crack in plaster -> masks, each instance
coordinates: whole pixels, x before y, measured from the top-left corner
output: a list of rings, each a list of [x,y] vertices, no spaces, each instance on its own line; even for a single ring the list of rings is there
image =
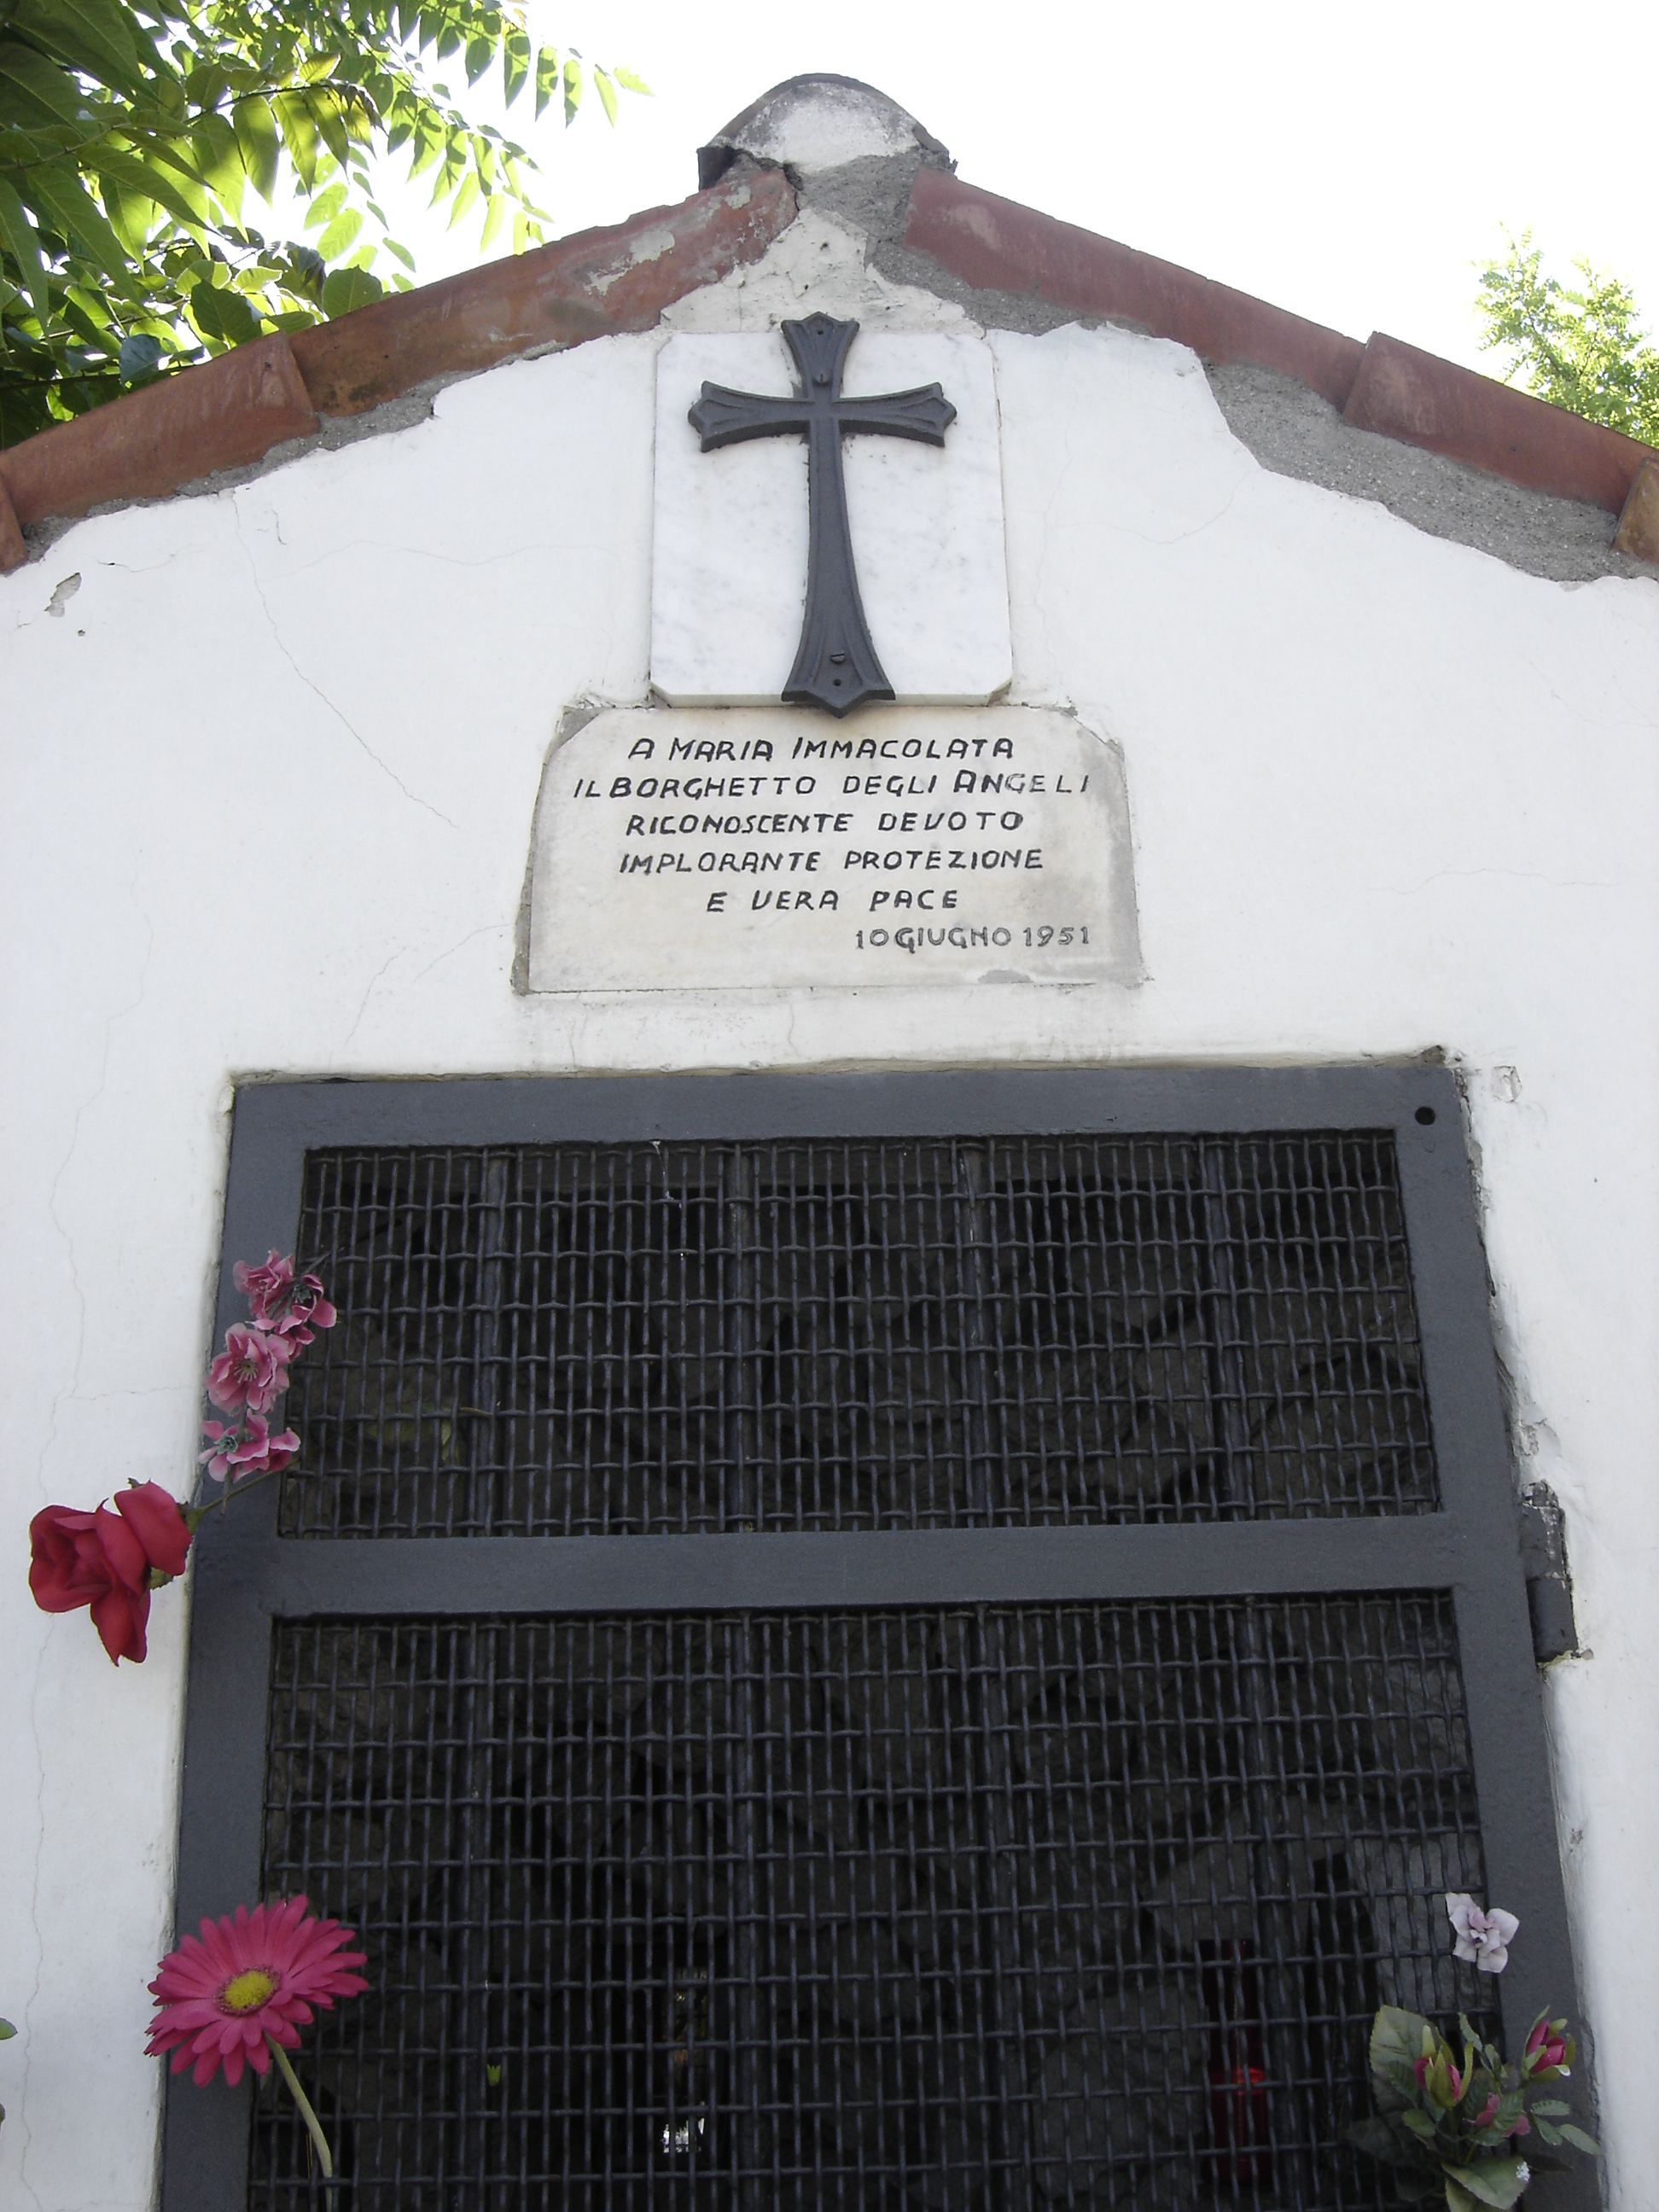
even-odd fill
[[[417,982],[431,973],[439,965],[459,952],[478,937],[493,933],[498,933],[509,926],[497,920],[477,927],[435,957],[428,965],[418,972],[413,981]]]
[[[233,504],[238,542],[247,562],[250,576],[274,643],[296,677],[316,696],[354,739],[371,762],[382,771],[410,802],[420,807],[459,833],[460,824],[410,788],[385,760],[376,753],[350,720],[311,677],[302,669],[282,635],[263,586],[254,557],[243,531],[240,503]]]
[[[343,1042],[343,1045],[348,1046],[352,1042],[366,1012],[369,999],[374,988],[391,966],[401,955],[401,948],[388,955],[367,985],[356,1017]]]
[[[130,575],[146,575],[157,574],[175,564],[179,556],[175,550],[156,563],[134,564],[100,556],[94,565],[99,568],[116,570]]]
[[[59,1408],[66,1398],[76,1397],[83,1353],[86,1301],[76,1263],[74,1238],[58,1212],[58,1192],[78,1146],[81,1127],[86,1114],[98,1103],[106,1085],[111,1039],[115,1024],[137,1011],[143,1003],[154,945],[154,927],[130,885],[128,892],[145,928],[145,949],[138,978],[137,995],[131,1004],[113,1011],[105,1023],[96,1087],[76,1109],[68,1148],[55,1175],[48,1200],[48,1215],[63,1241],[78,1313],[74,1361],[70,1388],[54,1395],[48,1431],[37,1460],[37,1477],[42,1476],[46,1460],[56,1441]]]
[[[1450,878],[1470,878],[1488,876],[1542,883],[1555,888],[1586,888],[1615,890],[1625,888],[1620,882],[1595,879],[1561,879],[1537,872],[1498,867],[1480,867],[1467,869],[1448,868],[1434,872],[1414,885],[1402,886],[1382,884],[1366,886],[1369,890],[1400,896],[1414,896],[1434,883]]]
[[[1590,714],[1564,696],[1537,663],[1529,657],[1521,656],[1521,664],[1531,671],[1540,684],[1562,709],[1583,727],[1599,734],[1608,733],[1619,726],[1604,718]],[[1635,716],[1636,726],[1654,727],[1653,718],[1638,712]]]
[[[1042,510],[1042,549],[1037,566],[1036,586],[1032,602],[1042,637],[1045,675],[1057,665],[1049,627],[1048,579],[1051,560],[1058,558],[1059,551],[1054,524],[1054,508],[1073,477],[1073,428],[1076,415],[1076,392],[1071,378],[1066,380],[1066,405],[1063,427],[1064,467],[1056,471]],[[1007,453],[1002,415],[1000,378],[997,383],[999,442],[1006,478]],[[1022,678],[1015,652],[1013,686],[1019,687]],[[1012,564],[1010,578],[1011,607],[1013,600]],[[1005,515],[1009,512],[1005,489]]]
[[[285,578],[298,577],[359,551],[368,550],[472,570],[520,561],[528,555],[540,553],[558,556],[574,552],[616,560],[616,546],[610,542],[578,539],[521,542],[471,559],[434,549],[404,543],[359,538],[341,543],[309,561],[290,564],[284,571]]]
[[[1171,547],[1188,541],[1214,527],[1229,514],[1236,501],[1240,489],[1254,471],[1243,471],[1235,479],[1224,502],[1212,513],[1188,529],[1165,535],[1134,530],[1125,523],[1118,522],[1113,526],[1120,534],[1157,547]]]
[[[83,1356],[87,1303],[77,1266],[74,1237],[58,1212],[58,1194],[78,1148],[82,1121],[106,1089],[112,1030],[118,1023],[138,1011],[143,1002],[155,941],[154,926],[130,885],[129,893],[145,929],[145,948],[133,1001],[111,1012],[105,1023],[96,1086],[77,1108],[66,1151],[53,1180],[46,1209],[52,1225],[64,1242],[70,1279],[77,1309],[74,1358],[69,1387],[53,1394],[47,1433],[37,1459],[37,1484],[44,1487],[44,1468],[57,1438],[61,1406],[76,1396]],[[33,2057],[33,2039],[27,2033],[33,2010],[40,1993],[43,1953],[40,1939],[40,1887],[44,1847],[44,1819],[40,1808],[45,1771],[39,1753],[43,1735],[40,1703],[42,1692],[41,1670],[38,1657],[30,1698],[30,1741],[35,1760],[35,1843],[30,1884],[29,1924],[35,1932],[37,1947],[33,1978],[21,2010],[24,2046],[18,2127],[21,2136],[17,2179],[40,2212],[45,2212],[44,2203],[27,2173],[33,2138],[29,2086]]]

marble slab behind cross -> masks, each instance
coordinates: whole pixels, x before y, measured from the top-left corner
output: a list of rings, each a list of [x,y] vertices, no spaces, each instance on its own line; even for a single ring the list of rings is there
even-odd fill
[[[884,435],[851,434],[842,440],[850,530],[865,612],[878,653],[901,703],[981,703],[1010,682],[1011,654],[997,402],[992,354],[983,340],[969,334],[860,332],[848,354],[842,392],[862,397],[938,382],[957,410],[942,448]],[[686,416],[705,380],[746,391],[786,396],[795,389],[793,363],[781,333],[675,335],[658,356],[651,680],[672,704],[765,704],[778,701],[797,652],[805,592],[808,514],[806,443],[793,435],[758,439],[705,453]]]

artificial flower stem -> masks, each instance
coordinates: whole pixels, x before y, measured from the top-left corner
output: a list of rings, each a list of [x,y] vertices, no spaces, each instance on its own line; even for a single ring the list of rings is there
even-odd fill
[[[294,2097],[317,2150],[325,2179],[331,2179],[333,2169],[329,2145],[313,2107],[295,2075],[284,2049],[268,2033],[265,2039],[278,2067]]]
[[[183,1508],[184,1513],[193,1536],[201,1522],[216,1510],[222,1512],[232,1500],[241,1496],[280,1473],[286,1473],[288,1468],[270,1468],[231,1486],[220,1496],[210,1498],[204,1504]]]

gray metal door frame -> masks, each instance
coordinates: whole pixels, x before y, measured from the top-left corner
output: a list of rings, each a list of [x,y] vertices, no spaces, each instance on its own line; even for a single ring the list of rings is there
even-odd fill
[[[204,1530],[194,1571],[177,1887],[177,1926],[182,1933],[258,1895],[272,1622],[318,1616],[451,1617],[1139,1598],[1445,1589],[1453,1593],[1489,1887],[1526,1929],[1497,1989],[1512,2051],[1541,2008],[1578,2010],[1522,1565],[1518,1513],[1459,1097],[1448,1070],[1408,1066],[470,1079],[256,1084],[237,1093],[226,1198],[216,1336],[243,1316],[230,1265],[295,1243],[307,1152],[332,1146],[488,1146],[763,1139],[1389,1131],[1396,1148],[1443,1510],[1391,1518],[867,1533],[283,1540],[274,1484]],[[162,2212],[228,2212],[246,2192],[251,2094],[170,2081],[163,2137]],[[1528,2198],[1543,2212],[1586,2212],[1600,2200],[1595,2172],[1583,2162],[1571,2175],[1540,2179]]]

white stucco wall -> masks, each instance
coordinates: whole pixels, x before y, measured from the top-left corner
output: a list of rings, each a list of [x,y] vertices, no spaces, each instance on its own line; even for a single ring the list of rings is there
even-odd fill
[[[149,1664],[112,1674],[83,1615],[50,1622],[26,1596],[27,1519],[47,1501],[90,1504],[128,1478],[189,1480],[234,1084],[250,1076],[916,1064],[1346,1060],[1444,1051],[1467,1071],[1498,1314],[1528,1452],[1566,1505],[1581,1635],[1593,1654],[1548,1675],[1560,1829],[1585,2001],[1597,2035],[1613,2202],[1637,2212],[1659,2154],[1652,2002],[1659,1948],[1644,1914],[1659,1799],[1651,1686],[1659,1674],[1654,1582],[1659,1008],[1659,586],[1622,580],[1561,587],[1419,533],[1377,508],[1264,472],[1226,430],[1194,357],[1170,343],[1070,328],[1038,339],[996,334],[1017,700],[1072,704],[1123,748],[1135,830],[1143,984],[569,1000],[509,989],[515,920],[542,759],[568,702],[639,700],[647,683],[654,336],[598,342],[448,389],[422,427],[301,459],[234,490],[88,520],[0,586],[5,1194],[0,1272],[5,1446],[0,1466],[0,2008],[22,2033],[0,2049],[0,2202],[56,2212],[136,2212],[151,2202],[161,2068],[141,2057],[148,1978],[167,1937],[185,1607],[178,1589],[156,1601]],[[848,234],[805,216],[762,265],[675,310],[677,327],[754,329],[806,303],[899,326],[961,326],[960,311],[866,280]]]

